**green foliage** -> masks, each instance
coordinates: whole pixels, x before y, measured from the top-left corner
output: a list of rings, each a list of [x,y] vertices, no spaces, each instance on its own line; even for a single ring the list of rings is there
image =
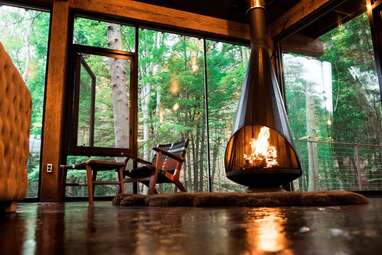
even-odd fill
[[[325,45],[324,54],[318,59],[295,54],[284,54],[283,58],[286,88],[286,97],[291,128],[304,169],[304,177],[300,183],[300,189],[307,189],[312,161],[307,154],[313,153],[318,163],[318,171],[320,184],[323,189],[332,189],[341,188],[352,189],[356,188],[355,159],[356,152],[351,143],[360,143],[363,149],[362,144],[381,144],[381,138],[382,129],[380,95],[374,61],[370,30],[368,23],[367,15],[365,13],[330,31],[319,38]],[[319,87],[315,78],[316,73],[324,70],[313,70],[306,66],[315,62],[330,63],[332,71],[331,78],[331,88]],[[375,168],[380,165],[381,151],[376,150],[359,153],[361,164],[367,164],[367,168],[361,170],[365,176],[370,173],[375,174]],[[318,143],[315,152],[309,151],[307,140],[316,140],[325,141],[325,143]],[[331,100],[331,108],[328,108],[327,100]]]
[[[30,131],[32,139],[41,140],[45,80],[46,66],[50,17],[50,13],[7,6],[0,6],[0,40],[9,54],[26,82],[32,97],[32,106],[31,127]],[[31,151],[28,174],[29,180],[29,186],[28,197],[37,197],[38,186],[40,153],[39,148],[33,148],[33,151]]]

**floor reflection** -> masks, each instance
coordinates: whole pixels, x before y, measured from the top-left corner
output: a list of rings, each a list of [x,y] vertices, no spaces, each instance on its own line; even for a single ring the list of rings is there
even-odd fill
[[[331,207],[251,208],[131,208],[113,207],[110,202],[96,202],[95,207],[88,207],[86,202],[59,204],[21,204],[16,215],[0,216],[0,255],[29,254],[110,254],[246,254],[251,255],[268,254],[377,254],[382,248],[382,199],[378,199],[365,206]]]
[[[288,247],[289,242],[286,236],[285,228],[287,221],[287,219],[283,212],[283,209],[277,208],[263,208],[260,210],[256,210],[252,209],[249,213],[247,225],[247,244],[249,248],[251,254],[275,253],[282,251],[286,254],[294,254],[290,251],[286,251]]]

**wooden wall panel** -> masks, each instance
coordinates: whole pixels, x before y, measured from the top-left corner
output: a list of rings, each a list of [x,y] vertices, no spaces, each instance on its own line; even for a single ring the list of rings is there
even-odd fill
[[[43,201],[61,201],[63,197],[61,186],[61,173],[59,166],[61,160],[62,148],[61,149],[63,131],[62,124],[64,116],[63,111],[65,82],[67,59],[68,35],[69,11],[69,2],[62,0],[54,0],[52,12],[51,31],[51,35],[49,45],[48,68],[46,90],[46,96],[44,122],[43,144],[42,157],[40,200]],[[53,164],[53,173],[47,173],[46,170],[48,162]]]

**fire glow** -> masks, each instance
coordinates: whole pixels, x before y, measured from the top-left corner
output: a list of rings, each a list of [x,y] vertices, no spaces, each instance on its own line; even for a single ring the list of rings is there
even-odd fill
[[[277,158],[277,151],[275,146],[271,146],[269,142],[270,134],[270,130],[266,127],[262,127],[257,137],[250,140],[251,152],[249,155],[244,153],[244,158],[247,163],[254,167],[259,167],[270,168],[278,165]]]

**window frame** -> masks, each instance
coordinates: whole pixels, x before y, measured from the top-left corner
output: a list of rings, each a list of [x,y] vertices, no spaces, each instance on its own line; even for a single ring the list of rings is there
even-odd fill
[[[380,89],[380,97],[382,103],[382,0],[374,1],[372,4],[371,0],[367,0],[367,6],[368,4],[367,12],[370,26],[371,30],[375,61],[376,65],[379,83]]]
[[[135,155],[137,144],[137,109],[136,105],[138,94],[138,63],[137,42],[138,38],[137,31],[137,27],[125,24],[134,28],[135,32],[134,52],[119,50],[76,44],[73,42],[74,30],[74,22],[76,17],[82,17],[100,21],[115,22],[108,20],[93,18],[86,15],[74,14],[70,18],[69,52],[70,60],[69,58],[67,77],[67,101],[65,104],[66,115],[65,122],[70,124],[65,133],[65,138],[63,143],[65,156],[63,161],[66,161],[66,156],[70,155],[77,156],[99,156],[122,157],[131,155]],[[81,146],[77,146],[78,130],[79,95],[79,73],[81,65],[78,57],[80,53],[129,60],[130,64],[129,112],[129,148],[113,148],[109,147]]]

